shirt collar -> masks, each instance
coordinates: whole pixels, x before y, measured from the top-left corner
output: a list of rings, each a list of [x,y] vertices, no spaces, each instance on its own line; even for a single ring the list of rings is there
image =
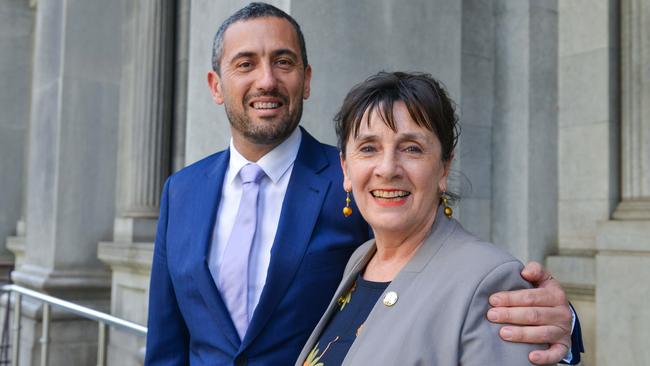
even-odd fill
[[[262,169],[272,182],[275,183],[287,172],[289,168],[294,162],[297,156],[301,144],[302,134],[300,128],[295,128],[289,137],[279,145],[265,155],[256,162]],[[230,156],[228,174],[226,180],[230,185],[237,176],[242,167],[249,163],[254,163],[249,161],[239,153],[235,147],[231,137],[230,144]]]

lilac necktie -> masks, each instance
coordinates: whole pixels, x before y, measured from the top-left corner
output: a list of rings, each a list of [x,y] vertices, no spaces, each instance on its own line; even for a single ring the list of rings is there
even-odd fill
[[[257,164],[247,164],[240,170],[239,174],[242,180],[242,195],[235,222],[222,259],[219,275],[219,287],[224,301],[229,311],[234,324],[242,340],[249,325],[248,310],[249,257],[256,230],[259,182],[265,173]]]

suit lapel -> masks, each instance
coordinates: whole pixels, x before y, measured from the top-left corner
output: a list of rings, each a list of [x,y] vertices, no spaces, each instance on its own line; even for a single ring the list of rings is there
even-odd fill
[[[329,322],[334,313],[338,307],[338,299],[346,293],[347,293],[359,274],[364,270],[367,264],[373,256],[376,251],[376,247],[374,244],[374,239],[371,239],[366,251],[360,256],[358,261],[354,265],[349,272],[345,274],[326,310],[308,339],[298,359],[297,364],[306,359],[307,355],[313,348],[323,332],[325,327]]]
[[[196,181],[192,182],[193,198],[191,203],[195,210],[196,214],[190,216],[197,220],[188,227],[196,228],[190,243],[197,244],[190,246],[191,263],[194,267],[192,276],[199,291],[209,311],[213,316],[224,336],[235,348],[239,348],[240,342],[239,337],[233,324],[229,313],[212,278],[208,265],[208,256],[212,238],[212,234],[223,184],[224,176],[229,163],[229,150],[218,156],[214,164],[206,173],[196,177]]]
[[[329,163],[319,143],[303,129],[302,142],[297,156],[294,165],[283,203],[280,219],[271,252],[271,258],[266,283],[246,334],[243,341],[242,348],[248,346],[259,334],[284,296],[301,262],[309,243],[314,226],[317,220],[325,197],[331,183],[329,180],[318,175]]]

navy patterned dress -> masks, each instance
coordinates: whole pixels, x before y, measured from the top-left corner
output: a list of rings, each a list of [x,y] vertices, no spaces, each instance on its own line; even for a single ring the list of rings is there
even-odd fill
[[[375,282],[364,280],[360,274],[351,287],[345,294],[338,299],[338,310],[331,318],[314,347],[302,366],[338,366],[342,364],[344,359],[357,336],[363,331],[363,325],[375,304],[391,282]]]

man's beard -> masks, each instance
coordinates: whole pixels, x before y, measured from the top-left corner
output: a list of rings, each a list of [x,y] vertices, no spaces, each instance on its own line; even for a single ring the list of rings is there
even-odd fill
[[[299,123],[302,113],[302,98],[298,98],[298,102],[295,112],[292,116],[290,111],[285,115],[279,116],[280,120],[275,122],[253,124],[246,112],[246,108],[253,108],[248,105],[251,98],[260,96],[262,95],[256,95],[245,98],[242,113],[233,112],[229,107],[227,103],[224,105],[227,116],[231,126],[241,133],[246,139],[256,144],[267,145],[279,144],[291,135]],[[278,93],[265,93],[264,96],[273,96],[281,99],[285,106],[288,104],[288,98]]]

